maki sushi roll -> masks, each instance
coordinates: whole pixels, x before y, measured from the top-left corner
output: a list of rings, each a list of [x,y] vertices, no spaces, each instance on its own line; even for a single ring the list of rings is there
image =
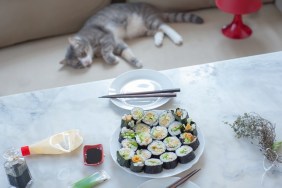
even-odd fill
[[[150,151],[146,149],[139,149],[141,150],[137,150],[136,153],[138,155],[142,157],[144,161],[150,158],[151,158],[152,155]]]
[[[125,127],[124,126],[121,130],[119,137],[119,142],[120,142],[124,139],[134,139],[135,137],[135,132],[132,130]]]
[[[181,142],[180,141],[177,137],[173,136],[174,137],[169,137],[165,138],[163,142],[164,142],[165,145],[167,150],[170,151],[174,151],[180,147],[181,146]]]
[[[141,133],[137,133],[136,137],[136,141],[141,148],[146,148],[152,141],[153,140],[150,134],[151,133],[145,132],[139,132]]]
[[[135,123],[131,114],[126,114],[122,116],[121,123],[121,129],[122,127],[133,128],[135,125]]]
[[[140,121],[143,117],[144,115],[144,110],[142,108],[138,107],[134,107],[133,109],[132,107],[131,114],[134,120]]]
[[[174,120],[175,122],[175,118],[171,112],[172,111],[165,111],[161,113],[159,117],[159,125],[161,126],[168,127]]]
[[[160,159],[163,163],[163,168],[166,169],[172,169],[176,167],[178,163],[177,155],[173,152],[167,152],[163,153],[160,157]]]
[[[200,144],[200,143],[197,137],[192,135],[191,133],[184,133],[180,135],[180,140],[181,140],[183,144],[188,145],[192,147],[194,151],[197,149]]]
[[[122,148],[118,150],[117,153],[117,161],[121,167],[122,166],[129,168],[130,167],[130,163],[131,159],[134,154],[134,151],[129,148]]]
[[[134,172],[142,172],[144,167],[143,157],[142,159],[142,157],[138,155],[134,155],[131,159],[130,170]]]
[[[196,122],[195,124],[194,120],[193,122],[191,118],[187,118],[187,120],[185,124],[183,124],[183,132],[188,132],[194,135],[195,136],[197,136]]]
[[[189,116],[188,117],[188,112],[184,109],[178,108],[177,107],[173,113],[174,116],[177,121],[184,123],[186,123],[186,121]]]
[[[166,147],[164,143],[162,141],[158,141],[156,140],[154,141],[150,144],[148,145],[148,149],[152,154],[153,156],[151,157],[155,157],[157,158],[163,153],[166,151]]]
[[[165,138],[168,134],[168,132],[167,128],[166,128],[162,126],[156,126],[152,128],[151,131],[152,138],[157,140],[161,140]]]
[[[179,163],[184,164],[185,164],[191,161],[195,158],[195,155],[192,148],[190,146],[184,145],[182,146],[176,150],[176,153]]]
[[[171,136],[177,136],[181,134],[181,130],[183,126],[183,124],[177,121],[173,121],[175,122],[172,122],[168,128],[168,131]]]
[[[137,124],[136,124],[135,128],[135,132],[138,133],[142,132],[146,132],[150,133],[151,128],[147,125],[143,123],[139,123]]]
[[[153,111],[145,111],[145,113],[142,120],[144,123],[150,126],[153,126],[158,124],[158,116],[157,112]]]
[[[150,159],[145,160],[144,173],[152,174],[156,174],[162,172],[163,168],[163,166],[162,168],[163,163],[160,159],[152,158]]]
[[[134,151],[136,151],[138,147],[138,145],[135,139],[126,139],[122,140],[121,144],[123,148],[128,148]]]

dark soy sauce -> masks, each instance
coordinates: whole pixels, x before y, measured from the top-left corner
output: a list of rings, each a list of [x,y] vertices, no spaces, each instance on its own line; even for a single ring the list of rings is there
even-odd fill
[[[86,153],[86,162],[89,164],[95,164],[101,162],[102,158],[102,151],[98,148],[91,148],[87,150]]]

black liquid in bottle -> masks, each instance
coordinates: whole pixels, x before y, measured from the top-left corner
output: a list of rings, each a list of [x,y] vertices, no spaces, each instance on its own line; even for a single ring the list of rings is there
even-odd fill
[[[4,166],[8,179],[8,180],[11,186],[13,186],[17,188],[29,188],[32,182],[31,176],[27,165],[24,159],[25,158],[20,157],[18,152],[17,152],[14,150],[8,150],[4,155],[5,160],[6,158],[6,163],[5,161]]]

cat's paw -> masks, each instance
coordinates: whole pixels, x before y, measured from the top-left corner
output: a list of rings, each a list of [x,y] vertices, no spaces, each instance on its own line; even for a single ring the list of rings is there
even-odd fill
[[[143,66],[143,64],[137,59],[133,59],[130,61],[130,65],[131,64],[138,68],[142,68]]]
[[[157,32],[154,36],[154,40],[155,46],[160,47],[162,46],[164,37],[164,33],[162,32]]]
[[[174,36],[173,41],[176,45],[180,45],[179,46],[183,44],[183,38],[180,36]]]

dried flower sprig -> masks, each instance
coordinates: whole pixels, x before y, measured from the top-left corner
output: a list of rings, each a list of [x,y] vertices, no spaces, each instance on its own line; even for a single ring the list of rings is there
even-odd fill
[[[235,133],[237,138],[239,138],[243,137],[251,139],[251,143],[255,143],[253,141],[257,142],[260,149],[268,160],[272,162],[277,162],[282,163],[282,156],[278,156],[276,152],[278,148],[282,145],[282,142],[275,142],[275,136],[276,138],[275,130],[275,126],[269,121],[261,117],[257,114],[253,113],[244,113],[244,115],[242,116],[238,116],[234,123],[230,124],[231,123],[225,122],[225,123],[231,126]]]

